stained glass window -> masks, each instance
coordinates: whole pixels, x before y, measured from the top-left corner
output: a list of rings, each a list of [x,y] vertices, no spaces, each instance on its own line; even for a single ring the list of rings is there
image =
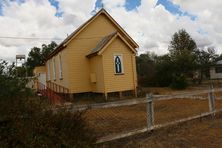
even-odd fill
[[[120,74],[123,73],[123,66],[122,55],[114,55],[114,60],[115,68],[115,72],[116,74]]]

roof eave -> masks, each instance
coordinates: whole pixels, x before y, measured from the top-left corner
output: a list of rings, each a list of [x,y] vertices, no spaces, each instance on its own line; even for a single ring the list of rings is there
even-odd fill
[[[49,54],[45,61],[47,61],[52,58],[52,57],[58,53],[63,49],[66,48],[66,45],[62,44],[60,44],[53,52]]]
[[[98,52],[94,52],[96,53],[86,55],[87,58],[90,58],[95,56],[98,55]]]
[[[113,42],[116,37],[118,37],[130,48],[132,52],[136,54],[137,52],[136,48],[135,50],[133,46],[132,48],[132,45],[127,42],[124,38],[125,37],[120,36],[122,35],[118,33],[107,43],[108,44],[104,46],[98,53],[98,55],[101,55],[108,46]]]
[[[135,47],[133,48],[139,48],[139,46],[130,36],[122,27],[118,24],[108,12],[104,9],[101,11],[103,12],[112,20],[115,25],[117,25],[117,26],[129,39],[133,44]]]

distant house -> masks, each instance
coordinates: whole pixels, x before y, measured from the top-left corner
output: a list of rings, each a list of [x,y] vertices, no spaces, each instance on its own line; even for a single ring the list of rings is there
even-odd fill
[[[222,79],[222,60],[221,60],[219,61],[218,61],[213,65],[210,67],[210,79]]]
[[[70,94],[90,92],[97,93],[102,93],[107,98],[109,93],[114,92],[133,91],[136,96],[137,78],[135,58],[137,51],[138,45],[103,8],[102,9],[65,39],[47,58],[46,63],[47,86],[57,92],[61,91],[53,86],[57,85],[68,89]]]

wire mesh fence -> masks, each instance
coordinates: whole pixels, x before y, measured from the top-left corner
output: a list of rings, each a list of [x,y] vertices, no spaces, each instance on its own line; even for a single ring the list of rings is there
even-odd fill
[[[111,137],[118,137],[118,135],[126,134],[124,136],[131,135],[137,131],[145,131],[159,126],[165,124],[183,119],[185,121],[186,118],[192,119],[192,117],[196,117],[200,115],[204,115],[209,112],[212,113],[217,110],[222,109],[222,88],[215,89],[210,89],[208,90],[194,91],[186,93],[167,96],[150,96],[150,95],[145,98],[117,101],[116,102],[102,103],[84,106],[77,106],[69,108],[73,111],[87,109],[85,117],[90,127],[94,129],[94,130],[99,141],[105,137],[109,137],[108,139],[112,139]],[[213,100],[215,102],[212,104]]]
[[[94,129],[96,133],[98,138],[100,138],[104,136],[117,134],[120,133],[129,132],[136,129],[140,129],[142,127],[146,127],[147,123],[147,113],[146,104],[144,103],[139,103],[141,104],[132,105],[128,105],[119,107],[115,107],[98,109],[92,109],[87,111],[86,117],[88,121],[90,126]]]

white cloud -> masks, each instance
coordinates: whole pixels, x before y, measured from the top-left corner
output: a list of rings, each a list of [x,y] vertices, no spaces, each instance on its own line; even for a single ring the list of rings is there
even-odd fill
[[[84,2],[80,2],[79,0],[59,0],[59,10],[61,13],[62,11],[65,18],[65,21],[69,22],[67,23],[73,22],[73,25],[77,26],[84,21],[90,17],[91,15],[92,10],[94,9],[96,0],[84,0]]]
[[[124,5],[126,1],[127,0],[102,0],[102,1],[104,5],[105,9],[109,9],[107,8],[112,9],[113,8],[114,9],[118,7],[124,7]]]
[[[217,20],[222,20],[222,11],[220,7],[222,6],[222,2],[217,3],[216,0],[211,1],[211,0],[196,1],[186,0],[173,0],[174,3],[179,5],[184,12],[188,12],[198,17],[194,22],[189,16],[184,16],[174,15],[169,12],[161,5],[156,6],[157,0],[141,0],[141,6],[137,7],[137,11],[132,11],[128,12],[122,7],[117,6],[114,2],[111,5],[112,1],[106,2],[108,1],[104,0],[103,1],[107,7],[106,7],[111,14],[126,30],[139,44],[140,48],[139,52],[149,51],[153,51],[159,54],[167,53],[167,49],[172,36],[176,32],[180,29],[184,28],[191,36],[197,43],[198,47],[203,48],[207,46],[213,46],[217,49],[221,49],[222,37],[222,28],[221,30],[222,22]],[[219,54],[222,51],[217,50]]]
[[[220,21],[222,18],[222,11],[221,7],[222,5],[222,1],[214,0],[203,0],[199,1],[187,0],[186,1],[182,0],[173,0],[174,3],[180,5],[183,10],[188,11],[197,16],[197,23],[199,27],[207,33],[208,34],[204,36],[208,39],[217,50],[220,54],[222,51],[222,28],[221,30],[222,22]]]
[[[142,0],[140,6],[131,11],[127,11],[125,7],[124,7],[126,0],[102,0],[106,9],[114,18],[130,35],[140,46],[139,53],[148,51],[152,51],[158,54],[163,54],[167,52],[167,49],[172,36],[175,32],[182,28],[186,29],[189,34],[194,38],[199,46],[203,48],[207,46],[213,46],[217,49],[221,49],[222,45],[222,31],[221,27],[222,11],[220,8],[222,6],[222,2],[214,0],[190,1],[192,0],[171,0],[176,4],[180,5],[181,9],[197,16],[197,20],[193,21],[187,16],[182,16],[174,15],[169,12],[161,5],[156,6],[157,0]],[[95,7],[96,0],[84,0],[84,3],[77,0],[59,0],[59,8],[58,10],[46,0],[28,0],[24,3],[20,4],[9,0],[8,5],[4,5],[3,10],[3,16],[0,16],[0,28],[1,36],[35,37],[54,38],[64,38],[90,17],[92,11]],[[0,58],[13,60],[16,54],[20,54],[22,53],[27,54],[30,48],[35,46],[39,46],[44,43],[48,44],[51,40],[24,40],[2,39],[0,37]],[[55,14],[58,11],[63,13],[61,17],[56,17]],[[216,50],[220,53],[222,51]]]
[[[178,16],[175,16],[170,13],[161,5],[156,6],[156,0],[142,0],[140,6],[134,11],[126,11],[124,7],[114,6],[110,4],[113,1],[109,1],[109,5],[113,6],[111,8],[107,7],[107,9],[116,20],[120,23],[123,27],[137,42],[140,46],[139,53],[148,51],[152,51],[157,53],[159,54],[163,54],[167,52],[167,48],[172,35],[174,32],[181,28],[185,28],[184,26],[189,23],[192,22],[189,17],[185,17],[178,19]],[[106,6],[106,2],[105,0],[103,1]],[[183,23],[186,22],[188,23]]]
[[[94,6],[93,1],[88,1],[87,5],[82,6],[84,7],[73,7],[78,5],[77,1],[71,0],[61,1],[61,8],[58,8],[64,13],[63,17],[56,17],[55,15],[57,11],[55,7],[51,5],[48,1],[44,0],[28,0],[24,3],[20,3],[13,1],[8,1],[6,6],[4,4],[3,11],[3,16],[0,16],[0,27],[1,37],[28,37],[47,38],[39,40],[34,39],[34,40],[29,39],[29,40],[5,38],[0,38],[0,59],[14,60],[16,54],[27,54],[30,49],[35,46],[40,46],[44,43],[47,44],[51,42],[50,38],[65,38],[69,34],[79,25],[89,17],[92,10]],[[76,9],[71,9],[71,7],[74,8]]]
[[[41,1],[31,0],[21,4],[19,4],[16,2],[8,2],[8,5],[3,6],[3,16],[0,16],[0,28],[1,36],[10,37],[10,36],[15,37],[39,37],[50,38],[56,36],[55,32],[56,28],[61,28],[64,24],[62,20],[54,16],[56,12],[56,9],[50,5],[47,1]],[[45,41],[37,40],[28,40],[5,38],[0,38],[0,58],[6,59],[10,59],[10,60],[14,59],[16,54],[22,54],[22,53],[27,55],[29,49],[34,46],[38,46],[42,43],[49,43],[49,40]]]

